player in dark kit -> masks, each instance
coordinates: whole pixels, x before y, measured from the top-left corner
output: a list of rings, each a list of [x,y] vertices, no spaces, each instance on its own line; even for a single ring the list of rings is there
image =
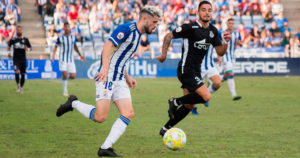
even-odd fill
[[[182,85],[184,96],[177,98],[169,98],[169,109],[168,111],[170,119],[160,130],[159,134],[163,136],[166,131],[171,128],[184,118],[186,117],[188,113],[192,110],[195,104],[204,103],[209,102],[211,95],[208,89],[204,84],[201,76],[201,72],[200,68],[204,57],[211,44],[215,49],[217,54],[221,56],[225,54],[227,49],[227,43],[230,39],[230,33],[224,32],[223,36],[224,40],[222,45],[221,37],[219,39],[218,31],[213,25],[209,23],[211,19],[212,15],[212,6],[210,2],[206,1],[200,1],[198,8],[198,13],[199,19],[196,21],[189,24],[184,24],[173,31],[167,34],[164,38],[162,49],[162,55],[156,58],[161,62],[164,62],[166,58],[168,49],[170,43],[173,38],[183,38],[183,49],[182,56],[181,60],[178,65],[177,74],[178,78]],[[184,105],[179,108],[177,108],[181,105]]]
[[[17,36],[12,38],[8,43],[8,57],[11,58],[11,54],[10,53],[11,47],[13,47],[13,62],[15,74],[15,78],[17,85],[17,92],[23,94],[23,90],[22,87],[23,87],[25,82],[26,64],[26,51],[29,49],[31,49],[31,45],[28,39],[22,36],[22,28],[21,26],[17,26]],[[21,82],[19,82],[19,74],[21,71]]]

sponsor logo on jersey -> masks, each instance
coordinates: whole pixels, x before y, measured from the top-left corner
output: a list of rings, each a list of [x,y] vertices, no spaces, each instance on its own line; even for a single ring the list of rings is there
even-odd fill
[[[199,28],[199,26],[192,26],[192,28]]]
[[[120,40],[124,38],[124,33],[123,32],[119,32],[117,36],[118,39]]]
[[[211,30],[210,32],[210,38],[213,38],[214,36],[214,34]]]
[[[177,33],[182,31],[182,27],[178,27],[176,30]]]
[[[201,49],[208,50],[210,45],[209,43],[206,43],[206,39],[203,39],[203,40],[195,42],[194,45],[195,48]]]

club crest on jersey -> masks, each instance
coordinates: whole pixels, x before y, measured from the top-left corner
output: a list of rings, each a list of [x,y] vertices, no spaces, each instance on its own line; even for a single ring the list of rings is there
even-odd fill
[[[182,31],[182,27],[178,27],[176,30],[176,32],[181,32]]]
[[[213,38],[214,36],[214,34],[211,30],[210,32],[210,38]]]
[[[117,38],[120,40],[124,38],[124,33],[123,32],[119,32],[117,35]]]

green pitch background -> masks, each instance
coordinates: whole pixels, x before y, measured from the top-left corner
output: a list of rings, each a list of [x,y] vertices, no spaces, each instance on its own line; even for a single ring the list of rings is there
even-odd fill
[[[226,82],[217,93],[212,95],[212,99],[208,108],[202,105],[198,106],[200,116],[190,115],[176,126],[184,130],[187,136],[187,144],[182,150],[176,151],[169,150],[163,145],[162,138],[157,134],[168,118],[167,111],[167,99],[173,96],[178,97],[183,93],[176,78],[168,79],[137,79],[139,86],[131,91],[135,110],[135,116],[125,133],[114,146],[117,153],[129,158],[159,158],[171,157],[204,158],[258,158],[262,157],[279,158],[293,158],[300,157],[300,77],[235,77],[237,93],[243,97],[241,101],[233,102]],[[109,116],[105,123],[99,124],[85,118],[77,111],[70,112],[58,119],[55,115],[57,107],[67,99],[62,96],[61,80],[26,80],[23,95],[17,94],[15,81],[0,81],[0,158],[49,158],[76,157],[80,158],[97,157],[97,150],[104,141],[113,123],[119,115],[115,106],[111,105]],[[95,105],[95,88],[93,80],[81,80],[68,81],[69,90],[70,94],[76,94],[81,101]]]

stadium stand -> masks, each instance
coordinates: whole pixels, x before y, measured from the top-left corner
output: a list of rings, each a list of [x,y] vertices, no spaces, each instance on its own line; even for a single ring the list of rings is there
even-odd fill
[[[163,13],[162,20],[154,34],[148,35],[148,39],[150,43],[150,50],[137,57],[142,58],[153,58],[159,54],[162,41],[165,34],[183,23],[188,23],[198,18],[196,15],[199,0],[147,0],[143,1],[137,0],[36,0],[36,4],[37,12],[42,16],[47,46],[45,52],[49,57],[52,53],[55,39],[62,34],[61,29],[63,23],[67,21],[73,26],[72,33],[78,36],[78,47],[82,49],[87,59],[98,59],[103,45],[108,38],[114,28],[121,24],[131,21],[137,21],[140,9],[145,5],[154,5],[162,9]],[[242,35],[244,44],[237,49],[237,57],[300,57],[297,36],[291,36],[298,32],[296,28],[292,30],[287,19],[284,14],[284,8],[282,4],[279,0],[211,0],[213,7],[213,18],[212,23],[216,25],[220,32],[226,29],[225,21],[229,18],[235,19],[235,27]],[[5,50],[6,41],[14,35],[14,20],[18,23],[22,16],[20,7],[16,4],[6,4],[4,0],[0,0],[0,23],[1,27],[0,32],[1,38],[0,50]],[[179,58],[182,47],[181,41],[173,40],[170,52],[170,58]],[[15,15],[8,21],[11,11]],[[279,34],[273,34],[274,30]],[[276,22],[277,26],[272,27]],[[11,3],[15,1],[7,0]]]

